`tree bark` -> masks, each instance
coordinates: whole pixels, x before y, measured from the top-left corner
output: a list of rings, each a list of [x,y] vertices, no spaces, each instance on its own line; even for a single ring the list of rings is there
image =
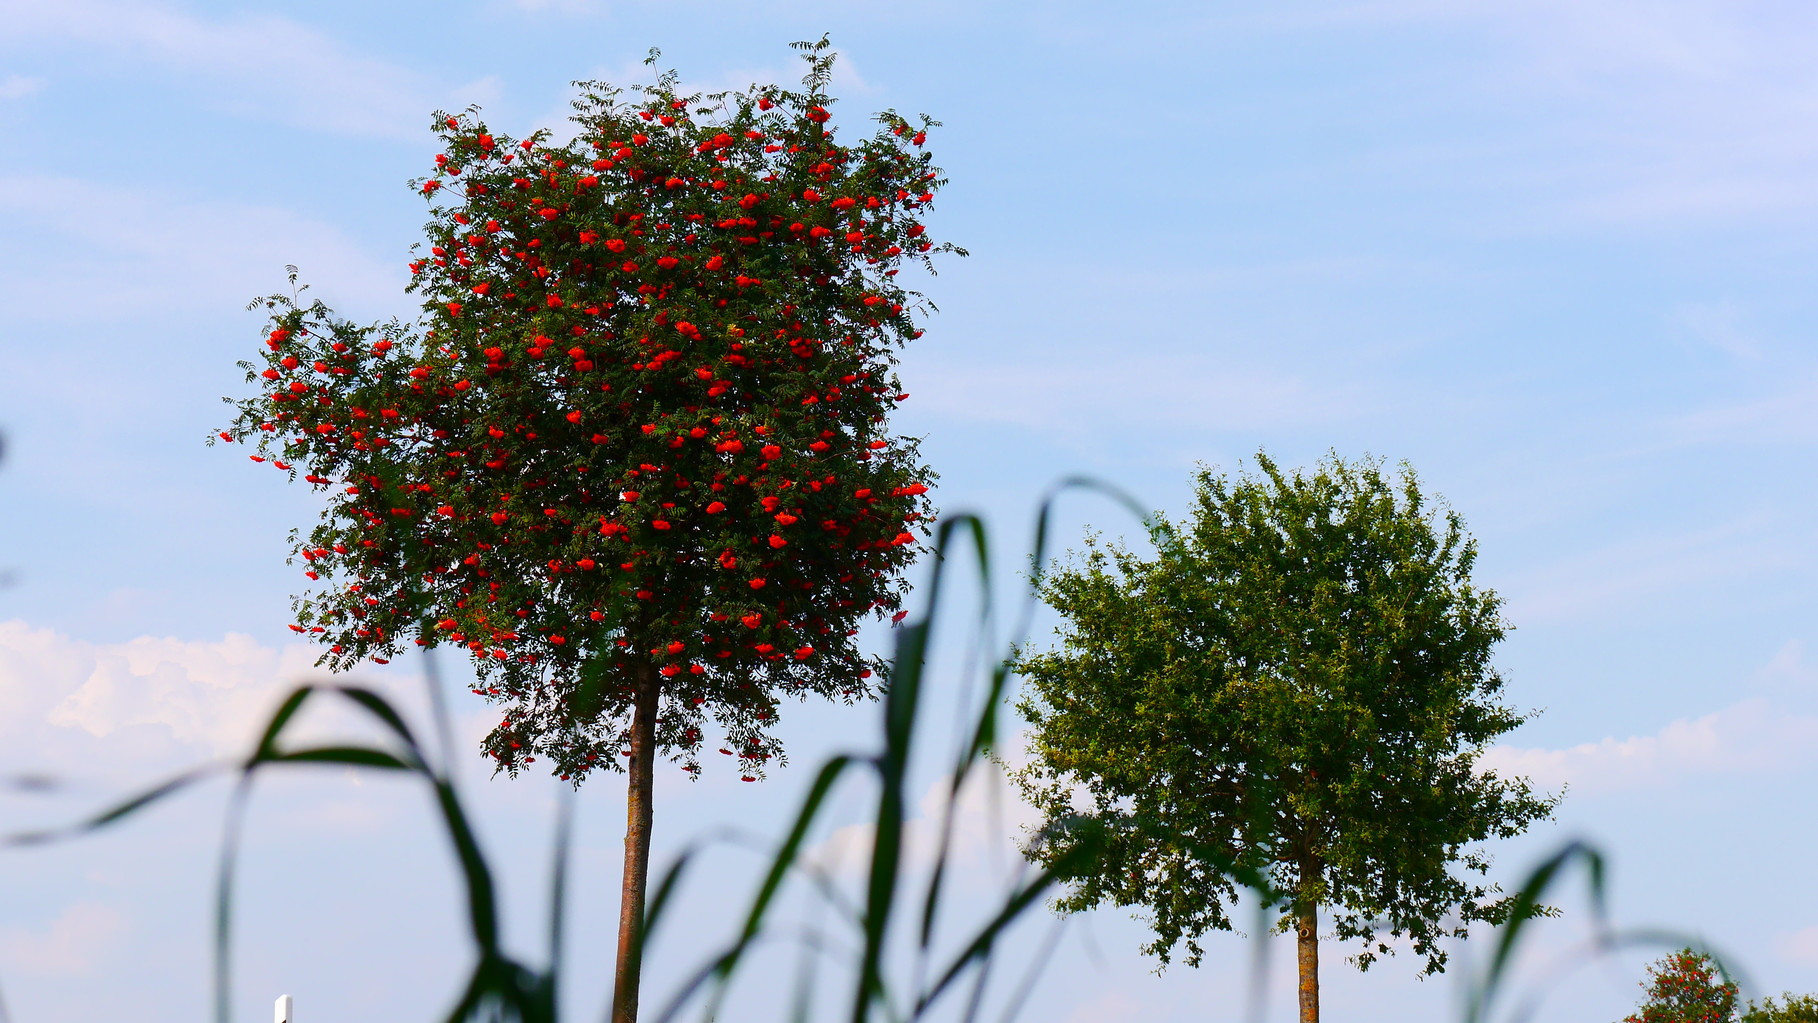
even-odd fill
[[[636,668],[636,687],[628,769],[627,817],[617,958],[615,969],[612,1023],[637,1023],[652,813],[653,762],[655,754],[655,720],[658,710],[659,684],[653,665],[640,663]]]
[[[1295,924],[1297,943],[1299,1023],[1318,1023],[1320,1014],[1318,977],[1319,959],[1317,903],[1303,902],[1297,913]]]

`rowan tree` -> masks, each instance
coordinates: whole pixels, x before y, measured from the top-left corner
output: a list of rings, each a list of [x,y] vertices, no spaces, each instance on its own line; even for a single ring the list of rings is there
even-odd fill
[[[411,185],[430,202],[427,248],[409,263],[424,312],[419,322],[359,325],[293,293],[261,300],[271,314],[260,361],[243,364],[260,393],[243,399],[220,440],[257,443],[259,460],[311,485],[327,499],[320,523],[292,539],[311,585],[295,602],[297,629],[327,646],[320,663],[339,671],[416,646],[466,648],[482,695],[505,708],[483,749],[508,774],[539,761],[574,784],[598,770],[627,771],[630,791],[616,1019],[635,1019],[639,928],[647,870],[652,764],[667,757],[695,775],[711,721],[747,782],[784,757],[773,731],[782,697],[864,700],[877,692],[882,665],[854,645],[861,621],[895,612],[932,513],[916,441],[891,434],[887,414],[905,397],[893,368],[926,303],[895,280],[900,268],[958,248],[930,242],[921,219],[944,179],[922,147],[933,121],[880,113],[876,132],[848,143],[837,140],[826,89],[833,59],[825,41],[800,47],[811,68],[803,86],[680,96],[673,72],[628,93],[601,82],[579,83],[574,140],[498,134],[470,111],[435,115],[435,172]]]
[[[1648,997],[1636,1012],[1626,1017],[1623,1023],[1731,1023],[1736,1017],[1738,986],[1722,976],[1717,964],[1709,955],[1684,947],[1649,965],[1649,979],[1642,985]]]
[[[1045,577],[1040,594],[1064,619],[1057,649],[1019,654],[1032,759],[1019,781],[1046,820],[1030,856],[1052,864],[1084,840],[1097,844],[1093,869],[1076,873],[1058,908],[1074,911],[1105,903],[1146,908],[1155,937],[1143,950],[1162,959],[1184,941],[1189,965],[1198,965],[1203,934],[1232,928],[1229,914],[1246,871],[1286,895],[1278,925],[1297,934],[1301,1020],[1318,1020],[1319,908],[1328,907],[1335,936],[1363,943],[1354,961],[1364,969],[1401,938],[1437,973],[1447,960],[1439,941],[1507,912],[1494,887],[1469,877],[1488,868],[1476,842],[1518,834],[1552,807],[1523,781],[1483,773],[1476,760],[1485,745],[1523,720],[1495,699],[1503,684],[1489,660],[1504,631],[1496,595],[1469,580],[1477,552],[1459,517],[1428,502],[1410,469],[1394,480],[1375,461],[1349,465],[1334,456],[1310,472],[1286,473],[1259,453],[1256,473],[1232,478],[1201,470],[1191,520],[1177,526],[1158,514],[1150,533],[1152,557],[1089,535],[1082,557]]]

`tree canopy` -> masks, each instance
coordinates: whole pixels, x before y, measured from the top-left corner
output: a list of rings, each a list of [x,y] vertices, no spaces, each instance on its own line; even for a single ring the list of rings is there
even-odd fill
[[[1279,924],[1300,934],[1303,1018],[1317,1019],[1317,908],[1330,907],[1333,934],[1358,941],[1362,968],[1403,939],[1434,973],[1447,961],[1439,940],[1505,911],[1494,887],[1470,876],[1487,871],[1481,840],[1516,835],[1551,809],[1523,780],[1495,777],[1477,764],[1484,746],[1524,720],[1497,699],[1504,685],[1490,658],[1506,631],[1496,594],[1470,581],[1477,550],[1458,515],[1428,500],[1410,468],[1393,478],[1374,460],[1351,464],[1332,455],[1311,471],[1286,472],[1260,453],[1256,472],[1231,477],[1201,470],[1191,517],[1180,524],[1155,516],[1149,555],[1088,535],[1083,554],[1042,580],[1041,596],[1063,619],[1057,648],[1019,655],[1032,760],[1019,779],[1047,822],[1030,855],[1052,863],[1085,833],[1104,844],[1093,869],[1075,876],[1060,908],[1074,911],[1105,903],[1145,908],[1155,937],[1144,949],[1164,962],[1184,943],[1189,964],[1199,963],[1203,934],[1230,929],[1239,871],[1252,871],[1288,896]]]
[[[824,90],[832,56],[810,44],[807,87],[681,97],[672,74],[630,98],[605,83],[583,83],[573,141],[504,136],[469,114],[436,116],[435,174],[413,184],[432,204],[426,251],[410,264],[426,312],[420,324],[359,325],[285,294],[264,300],[273,315],[260,362],[245,365],[260,394],[241,400],[223,440],[257,442],[258,455],[327,496],[321,523],[294,544],[313,585],[297,602],[297,627],[328,645],[323,661],[338,670],[418,644],[466,647],[483,680],[476,690],[507,708],[486,749],[509,772],[542,757],[564,778],[617,767],[627,745],[639,664],[663,677],[656,743],[698,771],[705,717],[715,717],[748,778],[781,753],[772,729],[779,695],[862,699],[874,690],[876,666],[853,646],[858,621],[900,606],[900,570],[912,559],[931,510],[915,440],[890,434],[886,415],[902,399],[894,352],[915,336],[919,298],[896,283],[899,266],[938,252],[921,219],[943,179],[922,147],[931,122],[881,113],[877,132],[848,145],[837,140]]]
[[[1625,1018],[1624,1023],[1733,1023],[1737,1006],[1738,986],[1722,974],[1717,963],[1707,954],[1688,948],[1682,948],[1650,964],[1648,979],[1643,985],[1647,997],[1636,1012]]]

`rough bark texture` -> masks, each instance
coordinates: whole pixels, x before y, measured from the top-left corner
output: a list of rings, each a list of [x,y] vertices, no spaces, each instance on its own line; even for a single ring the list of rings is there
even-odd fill
[[[1296,921],[1298,972],[1298,998],[1300,1023],[1319,1023],[1319,998],[1318,975],[1319,958],[1317,905],[1307,902],[1299,912]]]
[[[652,803],[653,761],[655,754],[655,720],[658,708],[659,685],[655,669],[646,663],[637,667],[637,688],[628,769],[627,819],[617,959],[615,970],[613,1023],[637,1023],[642,951],[641,945],[648,875]]]
[[[1309,903],[1294,922],[1294,944],[1300,960],[1300,1023],[1320,1023],[1320,908]]]

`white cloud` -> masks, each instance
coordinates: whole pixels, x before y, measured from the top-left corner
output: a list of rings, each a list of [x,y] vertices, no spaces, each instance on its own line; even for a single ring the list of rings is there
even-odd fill
[[[148,310],[218,310],[282,288],[286,264],[298,264],[315,292],[357,319],[394,310],[406,278],[402,255],[395,261],[378,261],[336,227],[277,207],[181,197],[63,177],[0,176],[0,209],[10,222],[40,238],[72,243],[64,248],[0,254],[0,294],[15,317],[36,313],[50,319],[67,319],[71,309],[111,316],[141,316]]]
[[[1803,640],[1793,639],[1784,644],[1758,673],[1761,680],[1773,686],[1818,692],[1818,669],[1806,661],[1806,645]]]
[[[1592,794],[1672,784],[1676,780],[1713,774],[1785,771],[1818,763],[1818,717],[1785,713],[1762,698],[1753,698],[1699,718],[1675,720],[1651,736],[1611,737],[1565,749],[1491,747],[1479,763],[1502,776],[1526,776],[1542,790],[1556,790],[1568,784],[1575,794]]]
[[[0,2],[0,12],[12,44],[71,42],[132,60],[148,60],[215,82],[211,94],[218,100],[259,116],[275,115],[292,123],[349,134],[419,139],[429,112],[441,102],[437,87],[425,77],[353,51],[323,33],[283,17],[259,14],[209,20],[165,5],[120,0],[60,0],[56,3]]]
[[[44,79],[17,74],[10,74],[0,81],[0,100],[18,99],[40,91],[46,84]]]
[[[244,752],[281,696],[312,671],[316,649],[299,643],[273,649],[241,634],[229,634],[216,642],[145,636],[121,643],[92,643],[19,621],[0,622],[0,773],[90,778],[123,774],[142,779],[146,772],[184,767],[215,757]]]
[[[91,975],[96,964],[127,929],[126,920],[115,907],[91,901],[82,901],[71,905],[41,931],[18,927],[9,927],[0,931],[0,953],[10,966],[35,972],[66,976]]]

